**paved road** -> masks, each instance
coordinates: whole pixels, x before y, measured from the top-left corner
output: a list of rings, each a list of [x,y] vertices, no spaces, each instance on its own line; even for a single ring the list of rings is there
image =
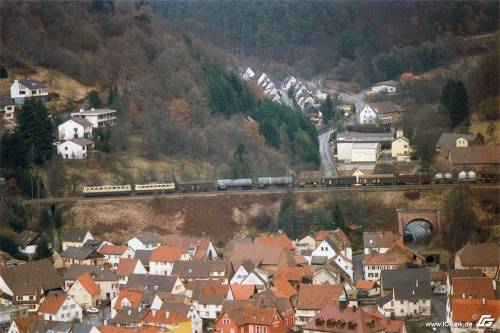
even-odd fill
[[[331,129],[323,133],[318,136],[321,161],[321,167],[325,176],[329,177],[333,176],[338,177],[338,172],[333,161],[331,148],[329,143],[329,139],[332,133],[332,129]]]
[[[362,262],[363,256],[362,254],[358,255],[354,255],[353,258],[353,281],[355,284],[358,280],[362,280],[363,278],[363,266]]]
[[[356,108],[356,112],[358,113],[364,108],[366,104],[363,100],[363,93],[361,93],[356,95],[348,94],[340,91],[339,96],[340,100],[346,103],[354,103],[354,104]]]
[[[159,198],[166,198],[177,199],[187,197],[215,197],[220,196],[257,195],[280,194],[288,192],[288,188],[268,188],[260,190],[237,190],[219,191],[205,192],[183,193],[177,193],[150,195],[105,196],[103,197],[89,197],[77,196],[69,197],[49,198],[37,200],[25,200],[24,204],[30,205],[43,204],[62,203],[66,202],[70,203],[79,201],[86,202],[109,201],[116,201],[127,200],[132,201],[148,199],[146,200],[153,200]],[[359,191],[363,192],[394,191],[404,191],[434,189],[444,189],[456,187],[458,184],[429,184],[425,185],[402,185],[380,186],[364,186],[342,187],[318,187],[294,188],[294,193],[315,193],[344,192]],[[470,184],[469,188],[485,188],[500,189],[500,184]]]

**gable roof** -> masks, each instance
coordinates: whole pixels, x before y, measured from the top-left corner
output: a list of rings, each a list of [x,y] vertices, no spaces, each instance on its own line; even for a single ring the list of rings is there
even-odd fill
[[[118,277],[114,271],[108,268],[101,266],[89,265],[73,264],[69,266],[69,267],[64,275],[64,280],[74,281],[81,275],[87,271],[91,276],[94,281],[117,281]]]
[[[120,276],[127,276],[132,275],[134,271],[136,266],[139,261],[138,259],[134,258],[120,258],[120,260],[117,267],[116,274]]]
[[[104,255],[121,255],[127,251],[128,247],[127,245],[122,245],[104,244],[98,251],[98,252]]]
[[[91,248],[79,247],[70,246],[63,252],[61,254],[62,257],[67,258],[78,260],[85,260],[90,259],[103,258],[103,255],[97,252]]]
[[[448,157],[450,161],[453,165],[458,164],[500,164],[500,145],[490,145],[488,146],[478,146],[458,147],[454,147],[450,148]]]
[[[144,318],[144,321],[147,323],[164,324],[169,325],[181,323],[191,321],[184,314],[176,312],[171,308],[168,310],[163,305],[160,310],[150,310]]]
[[[29,230],[23,230],[22,232],[17,234],[13,237],[16,244],[17,244],[24,247],[28,246],[35,242],[38,238],[40,234],[36,232]]]
[[[363,244],[365,248],[390,248],[394,242],[397,238],[393,231],[371,231],[367,232],[363,232]]]
[[[229,290],[229,285],[217,284],[204,284],[201,289],[199,301],[200,304],[212,304],[221,305],[224,301]]]
[[[275,291],[275,295],[278,297],[282,297],[289,298],[297,294],[297,290],[286,280],[277,278],[273,280],[273,284],[276,290]]]
[[[358,289],[362,289],[369,290],[375,288],[377,284],[376,281],[370,280],[358,280],[356,283],[356,288]]]
[[[344,290],[342,285],[331,285],[327,284],[321,285],[315,285],[301,284],[299,290],[298,300],[297,305],[297,309],[320,310],[324,308],[327,304],[334,301],[338,301],[339,297],[344,294]]]
[[[28,333],[31,329],[31,328],[35,326],[36,322],[42,319],[42,316],[38,315],[34,316],[21,316],[13,319],[20,333]]]
[[[54,293],[44,298],[46,299],[41,303],[38,311],[41,313],[53,314],[53,315],[57,314],[57,313],[65,301],[67,297],[67,293]]]
[[[152,252],[152,250],[136,250],[135,253],[134,258],[137,258],[145,267],[149,266],[150,257]]]
[[[313,274],[312,268],[310,267],[297,266],[293,267],[283,266],[279,266],[276,272],[275,277],[279,279],[283,279],[288,281],[301,282],[304,277],[308,277],[311,278]]]
[[[242,307],[244,308],[230,310],[226,312],[229,317],[238,325],[251,324],[264,325],[269,326],[273,324],[275,316],[278,316],[278,318],[282,319],[276,309],[270,308],[260,308],[249,304]]]
[[[128,281],[123,287],[123,289],[129,289],[145,291],[160,292],[171,292],[173,289],[177,281],[178,277],[174,276],[154,275],[133,274],[128,277]]]
[[[77,280],[84,289],[92,296],[96,295],[100,293],[100,286],[95,283],[91,276],[88,272],[85,272],[77,278]]]
[[[277,234],[279,235],[262,236],[255,238],[255,244],[260,245],[274,245],[282,247],[288,250],[292,250],[294,249],[294,245],[292,241],[290,240],[286,234]]]
[[[500,255],[484,255],[487,254],[496,254],[500,253],[500,246],[494,242],[480,243],[472,243],[468,242],[463,248],[459,250],[456,254],[460,258],[462,266],[500,266]]]
[[[63,237],[63,242],[83,242],[88,231],[88,230],[74,228],[70,229],[66,229],[64,232]]]
[[[137,238],[141,243],[146,244],[154,244],[159,243],[161,242],[158,235],[155,233],[150,232],[146,232],[146,233],[139,234],[134,237],[135,238]]]
[[[389,270],[381,270],[381,278],[382,284],[384,289],[392,289],[397,282],[405,281],[409,281],[413,282],[417,280],[420,281],[430,281],[429,269],[424,268],[399,268],[401,269]]]
[[[209,261],[202,261],[192,260],[188,261],[184,260],[179,260],[174,262],[172,271],[172,275],[176,275],[183,279],[195,279],[210,278],[212,272],[225,272],[226,270],[227,263],[221,260]]]
[[[234,300],[248,300],[255,293],[256,289],[255,285],[230,285],[230,289],[233,296]]]
[[[500,300],[493,300],[471,299],[455,298],[451,300],[452,304],[452,320],[455,322],[476,322],[483,315],[489,315],[495,318],[500,317]]]
[[[46,88],[45,84],[37,80],[31,79],[26,79],[24,80],[19,80],[19,83],[29,89],[42,89]]]
[[[71,117],[70,120],[78,124],[79,124],[85,128],[86,127],[91,127],[94,125],[84,118],[78,117]]]
[[[83,147],[93,144],[94,143],[90,140],[86,138],[82,137],[77,137],[79,138],[74,138],[68,141],[70,141],[74,143]]]
[[[160,246],[154,250],[151,254],[150,258],[150,262],[167,262],[172,263],[176,261],[181,259],[182,255],[186,253],[185,249],[178,247],[162,246]]]
[[[90,333],[95,326],[90,324],[85,324],[77,323],[73,325],[71,332],[74,333]]]
[[[459,138],[463,138],[470,142],[470,141],[474,141],[476,139],[476,135],[475,134],[453,133],[442,133],[436,144],[436,148],[439,149],[444,150],[442,149],[456,147],[456,140]]]
[[[394,294],[394,299],[399,300],[408,300],[413,301],[421,299],[430,299],[432,295],[432,290],[431,285],[429,280],[423,281],[416,280],[414,281],[396,281],[393,286]]]
[[[263,265],[279,265],[283,255],[286,250],[280,246],[272,245],[266,245],[244,244],[238,243],[234,245],[234,246],[229,257],[233,267],[238,267],[245,261],[249,259],[254,263],[259,263]]]
[[[169,246],[177,247],[181,247],[187,250],[193,250],[194,252],[193,259],[200,260],[207,256],[208,252],[211,242],[209,239],[202,239],[194,238],[182,237],[176,234],[169,234],[161,237],[161,239],[163,244]],[[211,255],[215,255],[215,253]]]
[[[46,292],[52,290],[61,289],[63,285],[63,281],[57,271],[48,259],[44,259],[25,263],[25,264],[2,268],[0,271],[0,275],[11,290],[16,294],[22,290],[26,286],[41,285]]]
[[[494,282],[491,278],[485,277],[461,277],[457,278],[453,278],[452,281],[453,294],[452,297],[465,298],[478,298],[495,299],[495,292],[493,284]]]
[[[383,114],[390,113],[401,112],[405,112],[406,110],[399,105],[398,105],[391,101],[384,101],[380,102],[372,103],[370,105],[375,112]]]
[[[117,294],[117,299],[113,307],[115,310],[119,310],[123,307],[122,306],[121,304],[123,299],[127,299],[130,304],[131,309],[132,308],[136,308],[140,306],[143,295],[143,291],[135,291],[131,290],[121,289],[118,295]]]

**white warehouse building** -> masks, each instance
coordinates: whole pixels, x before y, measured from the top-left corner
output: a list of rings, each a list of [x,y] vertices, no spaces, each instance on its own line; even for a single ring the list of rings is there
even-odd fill
[[[378,158],[379,158],[381,149],[379,143],[354,143],[351,150],[351,162],[377,162]]]

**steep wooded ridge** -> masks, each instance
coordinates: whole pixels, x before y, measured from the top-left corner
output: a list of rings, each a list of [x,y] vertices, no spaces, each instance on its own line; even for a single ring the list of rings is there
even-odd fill
[[[1,80],[7,82],[13,80],[13,75],[28,77],[44,69],[61,73],[97,91],[103,105],[117,108],[119,124],[112,128],[108,152],[99,152],[85,162],[72,161],[64,163],[54,156],[45,166],[49,190],[54,194],[58,192],[55,178],[65,174],[56,170],[66,168],[66,174],[79,174],[84,177],[79,183],[128,182],[158,181],[172,179],[199,179],[225,176],[276,175],[286,174],[290,165],[307,168],[317,167],[319,162],[315,129],[304,116],[259,98],[259,94],[226,69],[235,67],[226,56],[211,47],[207,47],[178,30],[171,29],[164,18],[155,14],[146,2],[93,1],[87,2],[1,2],[1,41],[0,62],[8,71],[11,77]],[[65,111],[74,111],[82,105],[82,101],[71,101],[63,106],[64,110],[49,106],[49,111],[55,115]],[[263,120],[272,125],[269,134],[258,127]]]
[[[401,70],[423,71],[440,66],[462,53],[471,50],[456,50],[439,43],[450,36],[465,36],[498,30],[498,2],[488,1],[440,1],[436,2],[416,1],[383,2],[379,1],[332,1],[328,2],[308,1],[221,1],[217,2],[169,1],[153,3],[154,8],[172,22],[203,39],[265,64],[272,62],[289,65],[305,76],[317,74],[341,64],[339,76],[350,79],[358,73],[358,81],[367,82],[391,78]]]

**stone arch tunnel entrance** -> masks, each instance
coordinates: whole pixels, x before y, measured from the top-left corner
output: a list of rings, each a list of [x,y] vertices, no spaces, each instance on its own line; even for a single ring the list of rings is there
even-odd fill
[[[427,245],[433,236],[441,234],[440,215],[438,209],[398,209],[397,211],[399,231],[399,236],[400,240],[405,242],[406,245],[413,246],[423,246]]]
[[[413,247],[420,246],[424,246],[428,245],[433,235],[433,228],[431,223],[425,220],[421,219],[417,219],[408,223],[405,227],[404,231],[403,238],[405,245]]]

